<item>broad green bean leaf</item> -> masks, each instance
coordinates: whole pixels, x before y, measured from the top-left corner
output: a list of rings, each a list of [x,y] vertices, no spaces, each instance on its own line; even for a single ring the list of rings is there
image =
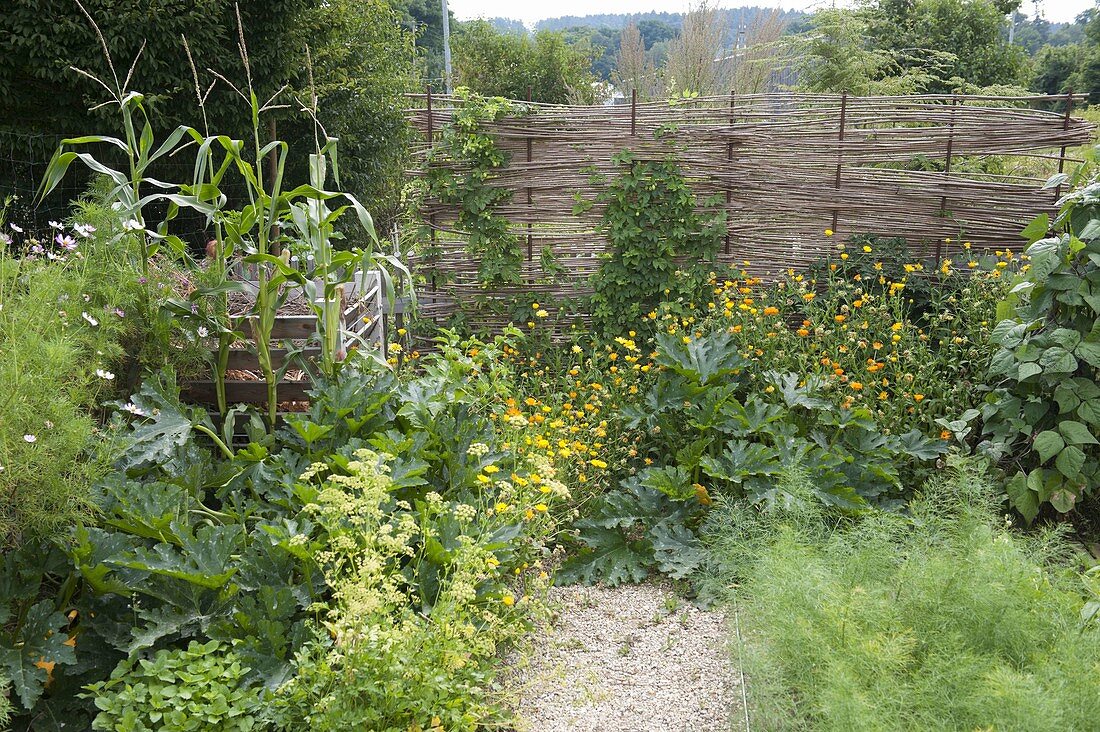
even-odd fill
[[[1018,375],[1017,377],[1019,381],[1024,381],[1043,372],[1043,368],[1036,363],[1021,363],[1018,369]]]
[[[1077,360],[1064,348],[1056,346],[1046,350],[1040,358],[1039,363],[1043,371],[1051,374],[1058,373],[1071,373],[1077,369]],[[1023,367],[1020,368],[1022,373]]]
[[[1100,343],[1087,341],[1079,344],[1074,351],[1077,356],[1094,368],[1100,369]]]
[[[1100,431],[1100,399],[1094,399],[1087,402],[1083,402],[1077,409],[1077,416]]]
[[[1055,466],[1061,474],[1071,479],[1076,478],[1080,473],[1085,461],[1085,455],[1079,447],[1072,445],[1068,445],[1058,455],[1055,461]]]
[[[1084,444],[1099,444],[1096,438],[1085,424],[1075,420],[1063,420],[1058,425],[1058,430],[1069,444],[1079,445]]]
[[[1040,432],[1036,437],[1033,444],[1033,449],[1040,455],[1040,463],[1045,463],[1058,453],[1065,447],[1065,443],[1062,437],[1056,432],[1051,430]]]
[[[1079,332],[1075,330],[1067,328],[1059,328],[1050,333],[1050,339],[1068,351],[1072,351],[1077,347],[1081,340],[1081,336]]]
[[[1061,513],[1067,513],[1073,509],[1076,503],[1076,495],[1068,490],[1063,488],[1052,493],[1049,500],[1052,506]]]
[[[1024,473],[1019,473],[1006,483],[1006,488],[1011,504],[1024,518],[1026,522],[1030,524],[1038,514],[1040,504],[1037,494],[1030,486],[1031,481]]]
[[[1048,213],[1042,213],[1028,224],[1021,232],[1021,236],[1032,243],[1046,236],[1050,226],[1050,217]]]

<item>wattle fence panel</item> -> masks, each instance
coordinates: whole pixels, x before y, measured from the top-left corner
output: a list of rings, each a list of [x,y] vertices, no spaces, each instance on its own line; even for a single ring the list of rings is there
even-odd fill
[[[1077,162],[1066,150],[1089,143],[1095,126],[1071,115],[1083,95],[1008,97],[923,95],[891,97],[780,93],[700,98],[678,103],[635,103],[595,107],[525,104],[532,112],[483,125],[509,157],[489,181],[513,194],[495,213],[507,219],[524,252],[521,286],[487,287],[477,280],[478,263],[467,251],[454,207],[429,198],[422,202],[421,214],[438,246],[433,262],[412,262],[446,274],[446,283],[427,287],[419,301],[425,317],[447,317],[467,303],[503,300],[516,293],[536,293],[549,299],[583,296],[608,244],[600,230],[602,207],[598,204],[577,212],[577,201],[593,202],[619,170],[611,158],[629,148],[638,159],[676,157],[699,201],[712,197],[728,212],[728,228],[719,257],[764,278],[811,263],[849,235],[864,234],[905,237],[916,254],[931,257],[961,256],[964,241],[976,249],[1018,249],[1024,241],[1016,235],[1038,213],[1053,211],[1062,187],[1043,188],[1047,175]],[[423,137],[417,154],[424,162],[461,100],[429,93],[417,96],[409,117]],[[540,253],[548,246],[562,271],[552,277],[541,269]]]

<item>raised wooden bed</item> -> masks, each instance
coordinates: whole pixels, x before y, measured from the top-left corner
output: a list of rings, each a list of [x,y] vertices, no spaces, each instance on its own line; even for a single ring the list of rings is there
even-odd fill
[[[384,347],[383,294],[380,275],[376,272],[362,272],[345,286],[340,318],[341,332],[341,348],[346,349],[368,346],[380,348]],[[307,342],[318,334],[317,317],[312,314],[278,314],[275,319],[270,345],[274,368],[281,368],[292,351],[298,351],[294,356],[313,362],[320,358],[320,348]],[[232,349],[229,355],[225,387],[227,404],[243,404],[265,405],[267,401],[267,389],[254,347]],[[185,398],[195,403],[217,405],[217,384],[211,374],[206,377],[184,382],[181,386]],[[282,379],[278,387],[279,403],[308,401],[307,391],[313,385],[306,374],[300,379]],[[307,341],[305,348],[294,348],[293,341]],[[241,324],[242,331],[247,333],[251,330],[246,322]],[[246,281],[246,285],[256,288],[255,281]]]

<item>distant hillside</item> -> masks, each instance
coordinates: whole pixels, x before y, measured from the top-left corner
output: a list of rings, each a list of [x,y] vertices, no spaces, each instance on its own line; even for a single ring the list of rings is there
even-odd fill
[[[497,30],[503,33],[519,35],[527,35],[528,31],[521,20],[499,17],[495,17],[486,19]]]
[[[645,13],[623,14],[600,14],[584,16],[564,16],[542,20],[536,23],[535,30],[564,30],[572,28],[585,27],[600,29],[621,30],[630,22],[639,23],[643,21],[657,22],[678,29],[682,26],[683,15],[678,13],[660,12],[650,12]],[[775,9],[750,6],[725,9],[721,12],[726,14],[732,27],[742,24],[750,25],[758,13],[771,13]],[[781,11],[780,16],[789,23],[794,24],[809,14],[801,11]]]

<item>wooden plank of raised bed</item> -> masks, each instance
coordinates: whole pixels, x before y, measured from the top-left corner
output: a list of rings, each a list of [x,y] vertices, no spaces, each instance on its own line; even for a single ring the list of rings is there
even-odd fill
[[[260,368],[257,356],[249,351],[241,349],[230,350],[227,368],[231,370],[238,370],[255,371]],[[272,360],[273,368],[277,370],[283,366],[290,350],[280,348],[271,348],[270,352]],[[319,359],[321,353],[319,348],[304,348],[299,354],[308,359]]]
[[[284,316],[277,316],[273,324],[271,335],[273,340],[287,339],[298,340],[310,339],[317,331],[317,324],[316,317],[312,315],[300,315],[292,316],[286,315]]]
[[[227,404],[243,403],[252,404],[262,404],[267,402],[267,384],[262,381],[243,381],[234,380],[225,382]],[[214,404],[218,401],[215,382],[207,380],[196,380],[182,383],[182,391],[186,399],[197,403]],[[277,397],[280,402],[289,401],[308,401],[307,389],[313,388],[311,382],[280,382]]]

